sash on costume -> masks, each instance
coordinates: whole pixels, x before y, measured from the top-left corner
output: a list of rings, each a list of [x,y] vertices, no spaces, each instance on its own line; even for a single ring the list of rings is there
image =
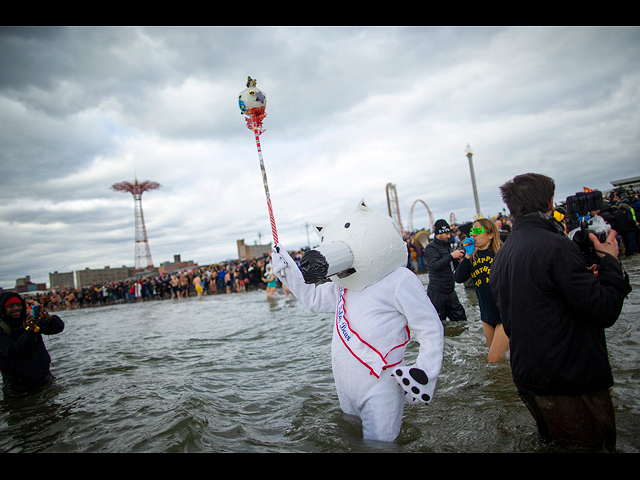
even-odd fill
[[[408,338],[405,342],[393,348],[384,355],[375,348],[360,338],[356,332],[352,330],[346,317],[344,302],[344,297],[345,289],[340,286],[336,316],[336,327],[338,335],[349,352],[364,365],[370,370],[370,374],[374,375],[378,378],[383,370],[396,366],[402,362],[404,354],[404,346],[410,341],[410,332],[408,326],[406,329]]]

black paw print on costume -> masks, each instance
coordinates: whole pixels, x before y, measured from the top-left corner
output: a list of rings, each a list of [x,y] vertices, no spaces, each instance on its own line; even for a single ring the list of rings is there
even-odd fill
[[[431,401],[431,397],[426,392],[425,388],[429,381],[427,374],[421,369],[413,367],[398,367],[394,369],[393,375],[405,391],[405,395],[410,395],[412,401],[408,402],[414,404],[420,402],[427,403]]]

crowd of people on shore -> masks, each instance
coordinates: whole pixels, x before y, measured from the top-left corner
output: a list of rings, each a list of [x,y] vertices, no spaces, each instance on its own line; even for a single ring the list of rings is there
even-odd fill
[[[56,311],[123,303],[133,303],[154,300],[179,299],[195,296],[223,294],[267,289],[266,284],[263,280],[270,259],[266,256],[259,259],[230,261],[167,273],[157,274],[141,278],[98,284],[76,288],[65,288],[43,293],[36,293],[33,298],[49,311]]]

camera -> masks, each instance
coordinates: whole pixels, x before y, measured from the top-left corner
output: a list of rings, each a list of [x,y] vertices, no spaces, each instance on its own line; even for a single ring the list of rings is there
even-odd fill
[[[40,317],[41,311],[41,305],[32,305],[32,316],[34,319],[38,319]]]
[[[604,209],[604,203],[601,191],[593,191],[591,192],[579,192],[572,196],[567,197],[566,202],[568,215],[576,215],[580,226],[569,233],[569,237],[578,244],[580,250],[589,266],[600,262],[600,257],[596,254],[594,246],[589,237],[589,233],[593,233],[601,243],[604,243],[609,233],[610,228],[600,216],[590,217],[590,212]]]

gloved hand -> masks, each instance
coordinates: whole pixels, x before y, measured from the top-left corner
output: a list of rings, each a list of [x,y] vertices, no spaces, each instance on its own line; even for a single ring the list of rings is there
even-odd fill
[[[475,242],[474,238],[470,237],[467,237],[461,244],[461,245],[464,249],[466,254],[471,256],[474,252],[475,248]]]
[[[283,270],[289,265],[288,261],[292,261],[290,256],[282,246],[280,243],[279,243],[272,248],[271,261],[273,270],[277,276],[284,276]]]
[[[426,393],[426,387],[429,382],[427,374],[421,369],[414,366],[401,365],[393,368],[392,375],[405,391],[405,403],[413,405],[421,403],[429,403],[432,397]]]

